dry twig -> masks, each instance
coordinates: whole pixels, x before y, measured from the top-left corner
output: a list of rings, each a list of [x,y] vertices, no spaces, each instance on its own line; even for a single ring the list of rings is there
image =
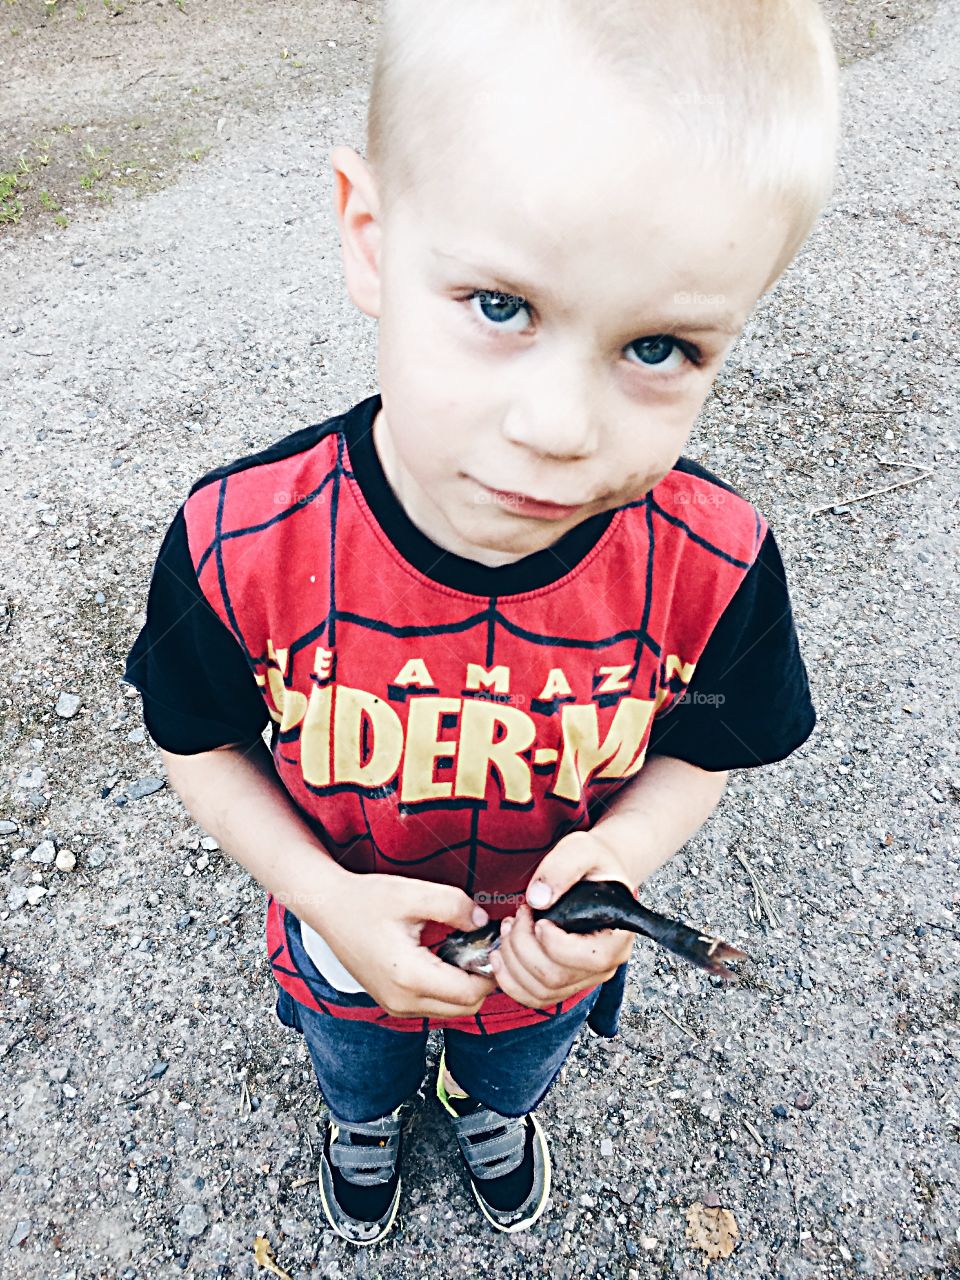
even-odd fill
[[[844,507],[919,481],[933,473],[932,468],[925,468],[917,475],[859,495],[849,495],[809,511],[811,517],[839,507]],[[918,465],[905,463],[895,463],[891,465]]]
[[[766,1146],[761,1135],[751,1122],[744,1117],[741,1117],[741,1121],[752,1137],[761,1151],[765,1150]]]
[[[665,1009],[661,1005],[660,1010],[668,1020],[672,1022],[675,1026],[690,1038],[696,1040],[697,1036],[682,1024]]]
[[[739,860],[750,877],[754,894],[754,902],[753,907],[748,908],[748,913],[753,921],[759,924],[762,918],[762,911],[766,912],[772,924],[778,928],[782,922],[760,884],[754,872],[743,854],[736,850],[732,850],[735,857]]]

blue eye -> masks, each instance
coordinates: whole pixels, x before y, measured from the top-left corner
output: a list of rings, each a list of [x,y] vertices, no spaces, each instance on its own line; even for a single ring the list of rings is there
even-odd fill
[[[477,290],[468,299],[477,315],[477,307],[472,304],[479,304],[479,309],[486,321],[509,332],[521,332],[529,320],[526,301],[520,296],[497,291]],[[518,317],[522,317],[525,323],[519,326],[512,324]]]
[[[650,367],[671,370],[677,368],[691,354],[684,351],[677,339],[666,333],[643,338],[632,343],[625,349],[638,355],[638,362]],[[672,363],[668,363],[673,355],[679,358]]]

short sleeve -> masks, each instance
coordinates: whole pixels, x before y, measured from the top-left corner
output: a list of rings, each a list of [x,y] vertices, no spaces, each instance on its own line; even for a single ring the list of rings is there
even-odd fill
[[[653,721],[647,754],[676,757],[709,771],[749,768],[777,762],[792,753],[811,735],[817,719],[800,650],[782,559],[772,531],[768,528],[758,556],[711,634],[682,697]]]
[[[128,655],[123,679],[142,693],[145,726],[159,747],[175,754],[195,754],[233,744],[251,742],[261,735],[270,717],[252,671],[239,644],[202,594],[190,552],[182,506],[163,539],[149,589],[145,624]]]

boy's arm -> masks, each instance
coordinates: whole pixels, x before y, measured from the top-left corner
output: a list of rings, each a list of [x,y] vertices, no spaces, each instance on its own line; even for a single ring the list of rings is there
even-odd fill
[[[357,874],[340,865],[324,848],[301,817],[277,775],[269,749],[259,739],[248,745],[234,745],[191,755],[179,755],[160,749],[168,777],[193,817],[217,839],[224,851],[247,870],[259,883],[325,938],[339,960],[388,1014],[405,1017],[462,1017],[475,1015],[495,985],[490,978],[469,974],[443,961],[418,944],[423,921],[432,919],[466,931],[486,923],[488,915],[459,888],[396,875]]]
[[[493,988],[492,980],[446,964],[420,944],[422,926],[431,920],[465,931],[487,923],[487,913],[461,889],[394,874],[358,874],[341,865],[323,846],[277,775],[271,753],[259,736],[270,721],[261,689],[256,684],[245,652],[201,591],[189,543],[183,506],[166,534],[150,583],[146,621],[128,657],[125,679],[142,693],[146,726],[158,747],[171,784],[200,825],[276,899],[322,936],[340,962],[386,1012],[398,1016],[472,1017]]]
[[[300,816],[276,774],[269,748],[259,739],[251,744],[235,745],[192,755],[179,755],[160,749],[167,776],[196,822],[216,838],[221,847],[279,901],[298,904],[295,914],[301,915],[300,902],[309,895],[309,923],[321,932],[332,911],[336,912],[339,893],[350,872],[333,859]]]
[[[591,836],[609,848],[625,866],[632,885],[637,888],[677,852],[706,821],[723,795],[730,771],[707,771],[680,759],[657,755],[648,758],[636,779],[622,788],[590,830]]]

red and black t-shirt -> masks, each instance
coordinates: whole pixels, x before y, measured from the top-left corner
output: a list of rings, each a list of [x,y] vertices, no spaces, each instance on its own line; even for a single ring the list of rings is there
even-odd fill
[[[569,830],[592,827],[615,792],[637,775],[649,753],[673,756],[713,771],[754,767],[785,758],[811,734],[816,721],[778,548],[763,516],[732,488],[686,457],[642,499],[585,520],[546,549],[503,567],[488,567],[439,548],[408,519],[382,471],[370,429],[381,402],[376,394],[342,415],[292,434],[263,451],[217,469],[195,484],[164,538],[150,587],[146,623],[128,657],[125,678],[142,692],[146,726],[160,748],[187,755],[257,738],[272,723],[272,752],[280,780],[326,850],[352,872],[406,875],[461,887],[498,919],[525,889],[541,859]],[[447,1026],[481,1034],[531,1024],[574,1006],[592,987],[542,1011],[527,1009],[496,989],[473,1018],[395,1018],[376,1005],[336,1005],[317,999],[290,951],[289,911],[267,895],[267,943],[274,977],[294,999],[313,1009],[406,1031]],[[420,940],[434,949],[449,927],[428,922]]]

